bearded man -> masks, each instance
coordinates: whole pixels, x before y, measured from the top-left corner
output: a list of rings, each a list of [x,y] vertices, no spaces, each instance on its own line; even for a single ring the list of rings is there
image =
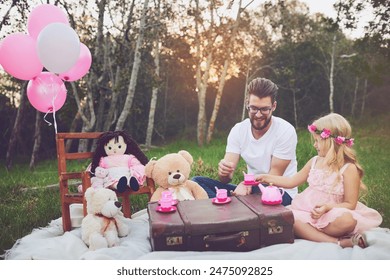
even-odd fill
[[[294,175],[297,171],[296,149],[297,141],[297,135],[294,127],[284,119],[274,116],[273,113],[278,105],[276,100],[278,89],[277,85],[268,79],[262,78],[256,78],[250,82],[247,88],[248,93],[246,102],[248,113],[248,118],[234,126],[228,135],[225,156],[220,161],[218,165],[218,171],[219,181],[209,178],[201,176],[192,177],[192,180],[196,182],[205,189],[210,198],[214,198],[216,193],[216,187],[219,189],[227,189],[230,195],[245,195],[260,192],[256,182],[250,184],[242,182],[236,185],[230,183],[232,179],[237,166],[241,157],[245,162],[247,166],[247,173],[256,175],[268,173],[273,175],[288,176]],[[282,205],[289,205],[298,191],[297,187],[290,189],[285,189]]]

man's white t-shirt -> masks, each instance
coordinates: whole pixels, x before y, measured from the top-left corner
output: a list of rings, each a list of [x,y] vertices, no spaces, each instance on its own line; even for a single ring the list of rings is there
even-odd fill
[[[286,121],[278,117],[272,116],[272,121],[269,130],[259,139],[255,139],[251,131],[251,124],[248,118],[241,122],[236,124],[231,130],[228,137],[227,142],[226,152],[239,154],[247,164],[247,172],[250,174],[267,174],[270,170],[272,156],[285,160],[291,160],[283,175],[289,177],[297,173],[296,147],[297,143],[297,135],[294,127]],[[284,189],[293,199],[298,192],[297,187],[290,189]]]

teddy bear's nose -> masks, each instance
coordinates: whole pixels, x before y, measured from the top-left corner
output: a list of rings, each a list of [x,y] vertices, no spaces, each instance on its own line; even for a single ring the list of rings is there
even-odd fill
[[[117,208],[121,208],[122,205],[121,202],[117,201],[114,203]]]
[[[172,177],[175,179],[180,179],[181,175],[180,174],[176,174]]]

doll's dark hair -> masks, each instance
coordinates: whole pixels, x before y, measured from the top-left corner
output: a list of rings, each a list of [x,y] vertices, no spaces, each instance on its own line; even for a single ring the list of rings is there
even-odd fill
[[[122,136],[127,146],[125,154],[131,154],[135,156],[141,163],[141,164],[145,165],[148,163],[148,159],[142,151],[136,141],[129,135],[124,131],[109,131],[102,134],[99,138],[97,142],[96,147],[92,161],[91,168],[91,173],[94,174],[96,167],[98,167],[101,158],[107,156],[104,147],[110,140],[115,139],[116,143],[118,140],[119,136]]]

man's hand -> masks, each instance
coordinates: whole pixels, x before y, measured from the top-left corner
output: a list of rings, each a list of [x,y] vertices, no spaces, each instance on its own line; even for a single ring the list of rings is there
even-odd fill
[[[232,175],[235,169],[233,163],[223,159],[219,162],[218,167],[218,173],[219,177],[227,178],[231,179],[232,177]]]
[[[247,195],[251,193],[252,188],[251,186],[247,186],[242,183],[240,183],[235,189],[232,193],[233,196],[242,195]]]

